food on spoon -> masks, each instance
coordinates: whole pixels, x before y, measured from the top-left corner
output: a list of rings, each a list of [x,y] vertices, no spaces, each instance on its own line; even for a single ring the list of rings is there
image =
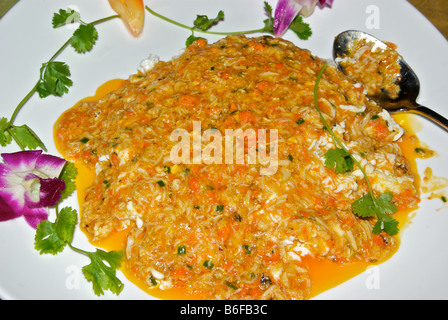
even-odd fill
[[[401,67],[399,63],[400,57],[394,44],[388,42],[386,47],[382,47],[375,45],[375,43],[366,39],[362,39],[353,42],[347,50],[347,54],[336,58],[336,62],[343,68],[345,74],[351,79],[362,84],[366,89],[366,94],[370,96],[378,96],[384,94],[393,99],[399,98],[400,90],[399,83],[401,79]]]

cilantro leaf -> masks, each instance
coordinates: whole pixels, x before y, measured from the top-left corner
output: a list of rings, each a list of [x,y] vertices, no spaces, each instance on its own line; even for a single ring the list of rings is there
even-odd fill
[[[73,163],[72,162],[68,162],[61,173],[60,177],[65,183],[65,188],[61,193],[61,197],[60,201],[65,198],[72,194],[76,188],[75,179],[77,175],[77,169]]]
[[[77,221],[77,212],[70,207],[66,207],[61,210],[55,222],[53,223],[47,220],[42,221],[37,227],[35,237],[35,249],[41,254],[56,254],[63,251],[67,243],[71,243],[74,231]]]
[[[384,231],[390,235],[395,235],[399,231],[397,227],[399,222],[390,215],[397,211],[396,206],[391,202],[393,195],[389,193],[383,193],[376,199],[369,193],[352,203],[352,207],[353,211],[357,216],[362,217],[373,217],[376,215],[378,219],[373,229],[373,233],[380,233]]]
[[[374,217],[376,214],[376,212],[374,200],[370,193],[368,193],[364,195],[364,196],[352,203],[352,209],[354,213],[358,216],[363,218],[368,217]]]
[[[77,224],[77,211],[69,207],[64,207],[57,215],[56,221],[53,223],[47,220],[42,221],[37,227],[35,237],[35,249],[41,254],[56,254],[62,252],[67,244],[74,250],[80,253],[84,254],[90,258],[91,263],[82,268],[83,273],[87,280],[92,282],[95,294],[100,295],[104,294],[104,290],[109,290],[118,295],[122,290],[124,286],[122,282],[116,277],[116,269],[121,268],[121,262],[124,261],[124,250],[108,252],[98,249],[94,252],[89,252],[76,248],[71,245],[75,228]],[[73,168],[68,165],[66,175],[72,177],[73,175]]]
[[[391,202],[394,196],[390,193],[384,193],[380,195],[380,196],[376,201],[381,214],[386,215],[384,214],[389,214],[389,215],[394,213],[398,210],[396,206]]]
[[[224,20],[224,13],[221,9],[216,17],[217,18],[211,19],[209,18],[205,15],[197,15],[197,17],[194,21],[193,23],[195,28],[199,29],[204,31],[207,30],[217,23],[222,20]]]
[[[28,148],[29,149],[35,149],[39,147],[45,151],[47,150],[44,144],[36,134],[27,125],[17,126],[12,125],[9,129],[10,134],[22,149]]]
[[[58,13],[54,13],[52,20],[52,22],[53,28],[57,28],[68,24],[74,23],[79,21],[80,17],[80,16],[79,12],[69,8],[65,9],[60,9]]]
[[[325,165],[331,169],[335,169],[335,172],[339,174],[348,172],[353,170],[353,160],[350,153],[343,149],[339,148],[333,148],[335,149],[330,149],[326,152],[325,157]]]
[[[70,39],[71,44],[78,53],[84,53],[91,50],[96,41],[98,37],[98,33],[96,29],[93,24],[86,24],[84,25],[80,25],[75,31]]]
[[[7,119],[7,118],[4,117],[0,119],[0,144],[1,146],[5,146],[11,143],[11,137],[8,131],[7,131],[10,127],[9,123]]]
[[[67,242],[64,241],[58,236],[55,223],[53,223],[47,220],[43,220],[37,227],[35,237],[35,243],[34,248],[41,254],[52,254],[54,255],[60,252],[62,252]]]
[[[116,277],[116,269],[120,267],[122,261],[124,261],[124,250],[107,252],[99,249],[94,252],[88,252],[87,254],[91,261],[91,264],[82,267],[83,273],[87,280],[92,282],[93,289],[96,295],[100,295],[104,294],[104,290],[109,290],[117,295],[121,292],[124,286],[122,282]],[[109,264],[107,265],[103,262],[105,261]]]
[[[272,14],[273,12],[271,5],[265,1],[264,3],[265,7],[264,6],[268,18],[263,21],[264,25],[264,27],[262,31],[265,32],[269,33],[274,34],[273,26],[274,18]]]
[[[352,203],[353,212],[357,215],[361,217],[372,217],[376,215],[376,213],[380,217],[393,214],[397,211],[397,207],[391,202],[393,197],[392,193],[383,193],[376,199],[369,193]]]
[[[264,1],[264,8],[267,14],[270,18],[273,18],[272,13],[273,13],[273,9],[271,5],[266,1]]]
[[[395,219],[389,215],[384,215],[377,221],[372,231],[374,233],[379,234],[383,232],[385,232],[391,236],[397,234],[399,231],[398,226],[399,222]]]
[[[73,238],[74,231],[77,223],[77,211],[69,207],[64,207],[60,212],[56,221],[56,231],[58,235],[61,239],[67,243],[71,243]]]
[[[68,87],[72,86],[73,82],[68,78],[71,74],[68,65],[63,62],[51,61],[42,65],[41,72],[41,78],[38,84],[37,89],[40,97],[43,98],[49,96],[49,95],[60,96],[68,92]]]
[[[397,207],[392,203],[393,195],[389,193],[382,193],[376,201],[377,207],[378,213],[377,211],[378,220],[375,226],[374,225],[373,233],[380,233],[384,231],[390,235],[394,235],[398,233],[399,230],[398,227],[399,222],[390,215],[398,211]]]
[[[312,31],[308,23],[304,22],[302,16],[298,15],[293,21],[289,27],[289,29],[293,31],[301,40],[306,40],[312,35]]]
[[[188,47],[196,41],[200,39],[202,39],[206,40],[205,38],[201,37],[194,36],[193,34],[191,35],[187,38],[187,39],[185,43],[186,47]]]

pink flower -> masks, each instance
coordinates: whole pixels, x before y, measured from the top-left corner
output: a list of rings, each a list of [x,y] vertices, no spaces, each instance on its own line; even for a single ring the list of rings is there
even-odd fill
[[[61,199],[61,193],[65,188],[65,181],[58,179],[66,163],[66,160],[50,155],[43,155],[41,150],[15,152],[0,154],[5,162],[0,164],[0,221],[4,221],[23,216],[28,223],[34,228],[43,220],[48,219],[48,207],[54,206]]]
[[[286,31],[298,14],[300,14],[305,17],[309,16],[313,13],[317,4],[321,7],[327,6],[331,7],[333,0],[279,0],[277,4],[274,17],[274,21],[273,25],[274,33],[277,37],[281,37]]]

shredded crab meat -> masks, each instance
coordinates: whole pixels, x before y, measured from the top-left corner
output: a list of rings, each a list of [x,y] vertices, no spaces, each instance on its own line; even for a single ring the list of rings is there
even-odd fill
[[[285,40],[269,37],[249,38],[242,36],[231,36],[213,44],[195,43],[171,61],[159,61],[146,73],[131,76],[125,85],[96,102],[83,102],[63,114],[56,126],[56,138],[65,156],[95,168],[96,176],[83,201],[81,227],[96,240],[104,239],[115,230],[127,229],[126,267],[151,288],[183,290],[186,294],[207,299],[306,299],[310,297],[312,284],[306,259],[322,259],[342,263],[357,261],[379,262],[390,256],[398,245],[394,236],[371,234],[376,218],[362,219],[353,214],[351,204],[366,193],[366,181],[354,171],[339,175],[324,165],[323,156],[332,145],[331,135],[324,129],[314,105],[313,92],[317,74],[325,62]],[[381,109],[366,98],[363,88],[330,65],[323,76],[319,87],[320,107],[323,115],[341,140],[371,175],[374,192],[391,192],[397,208],[411,207],[418,199],[413,176],[397,143],[399,131],[390,131]],[[178,142],[170,140],[171,132],[183,129],[193,138],[193,121],[200,121],[202,133],[209,129],[224,133],[225,129],[262,129],[278,131],[278,168],[271,174],[262,175],[259,170],[266,165],[258,162],[249,165],[247,154],[244,163],[172,163],[169,153]],[[81,142],[85,135],[89,137],[88,143]],[[209,144],[203,141],[200,147],[205,148]]]

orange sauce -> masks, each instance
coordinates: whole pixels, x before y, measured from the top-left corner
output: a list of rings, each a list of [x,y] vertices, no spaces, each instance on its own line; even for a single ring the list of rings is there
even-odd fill
[[[345,264],[306,256],[302,259],[307,265],[309,269],[312,286],[311,298],[321,293],[334,287],[364,272],[373,263],[363,262],[356,262]],[[417,173],[417,166],[416,159],[426,157],[421,153],[415,152],[415,148],[423,148],[415,134],[420,128],[419,123],[410,115],[394,115],[396,122],[402,126],[407,132],[399,144],[405,157],[409,160],[411,169],[416,175],[416,183],[418,188],[420,185],[420,179]],[[196,296],[187,295],[179,289],[161,290],[157,288],[149,288],[143,280],[138,278],[135,274],[124,265],[121,270],[128,280],[150,295],[157,298],[164,299],[174,299],[178,300],[185,299],[192,300],[201,298]],[[95,174],[93,170],[88,168],[81,163],[75,163],[78,170],[78,175],[76,181],[78,200],[81,205],[88,187],[95,178]],[[120,250],[125,248],[127,239],[128,229],[113,232],[105,239],[100,242],[95,242],[89,239],[92,244],[107,250]],[[125,83],[125,80],[115,79],[104,83],[96,92],[94,96],[86,98],[80,101],[95,101],[101,98],[110,92],[117,89]],[[400,231],[408,224],[416,208],[395,212],[394,217],[399,221]]]

